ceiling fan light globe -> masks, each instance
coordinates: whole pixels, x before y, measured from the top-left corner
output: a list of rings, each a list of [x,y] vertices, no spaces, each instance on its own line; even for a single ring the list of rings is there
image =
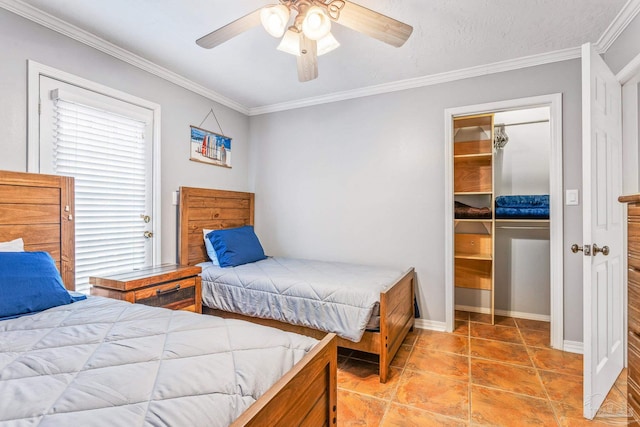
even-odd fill
[[[260,16],[262,24],[266,31],[271,35],[278,38],[283,36],[287,27],[290,15],[289,9],[281,4],[277,5],[264,7],[260,12]]]
[[[277,48],[279,50],[296,56],[300,56],[301,52],[300,51],[301,42],[300,44],[300,33],[290,28],[286,32],[280,43]]]
[[[332,51],[340,46],[340,44],[330,32],[326,36],[317,41],[317,55],[319,56],[323,55]]]
[[[330,19],[322,8],[317,6],[312,6],[307,10],[306,15],[302,23],[302,30],[306,37],[312,40],[319,40],[326,36],[331,31],[331,23]]]
[[[322,22],[322,18],[316,13],[315,13],[308,16],[308,27],[312,29],[316,29],[316,30],[321,26]]]

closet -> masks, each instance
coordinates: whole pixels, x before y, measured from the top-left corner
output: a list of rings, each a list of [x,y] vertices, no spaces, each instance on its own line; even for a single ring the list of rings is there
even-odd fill
[[[549,108],[545,107],[455,118],[453,126],[454,200],[454,272],[456,309],[488,313],[487,322],[493,323],[496,312],[503,315],[548,321],[550,312],[549,175],[550,138]]]

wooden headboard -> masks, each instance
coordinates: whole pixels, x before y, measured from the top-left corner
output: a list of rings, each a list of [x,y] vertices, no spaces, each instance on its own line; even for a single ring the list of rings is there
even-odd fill
[[[46,251],[53,257],[67,289],[75,291],[75,233],[73,220],[74,214],[74,179],[69,177],[16,172],[0,171],[0,241],[4,242],[18,238],[23,238],[26,251]]]
[[[204,246],[203,229],[224,229],[254,224],[254,193],[186,187],[180,187],[178,249],[178,257],[180,265],[193,265],[209,260]]]

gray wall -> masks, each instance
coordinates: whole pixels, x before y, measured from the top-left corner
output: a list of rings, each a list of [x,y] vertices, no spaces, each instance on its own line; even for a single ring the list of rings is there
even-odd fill
[[[27,153],[27,60],[31,59],[44,64],[160,104],[162,109],[161,149],[162,227],[162,262],[176,262],[176,207],[171,204],[171,193],[182,185],[221,188],[248,191],[248,139],[249,119],[245,116],[78,42],[29,21],[0,8],[0,116],[0,127],[3,131],[0,143],[0,170],[26,171]],[[189,161],[189,125],[198,125],[209,111],[212,106],[226,134],[232,137],[233,169],[228,169]],[[214,131],[218,130],[214,120],[210,117],[203,127]]]
[[[604,55],[604,59],[607,63],[614,73],[618,73],[625,66],[640,53],[640,13],[633,20],[610,47]]]
[[[250,122],[251,183],[256,194],[256,227],[268,253],[273,254],[398,266],[416,267],[419,284],[417,292],[424,319],[445,321],[444,253],[444,109],[448,108],[559,92],[563,92],[564,186],[581,189],[581,107],[580,60],[564,62],[415,89],[253,117]],[[566,250],[565,255],[565,340],[582,341],[582,259]],[[581,241],[581,206],[564,208],[565,243]]]

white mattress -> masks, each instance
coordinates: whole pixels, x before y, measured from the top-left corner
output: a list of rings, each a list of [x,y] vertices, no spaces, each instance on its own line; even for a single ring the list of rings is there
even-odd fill
[[[146,306],[91,296],[88,300],[50,309],[37,314],[0,322],[0,427],[42,426],[227,426],[235,419],[296,363],[318,342],[314,339],[246,322]]]
[[[210,263],[202,263],[203,304],[209,307],[256,317],[273,319],[335,333],[343,338],[358,342],[367,328],[371,328],[372,313],[378,309],[380,293],[392,286],[406,273],[401,270],[374,266],[274,257],[270,257],[264,260],[235,267],[220,268]]]

